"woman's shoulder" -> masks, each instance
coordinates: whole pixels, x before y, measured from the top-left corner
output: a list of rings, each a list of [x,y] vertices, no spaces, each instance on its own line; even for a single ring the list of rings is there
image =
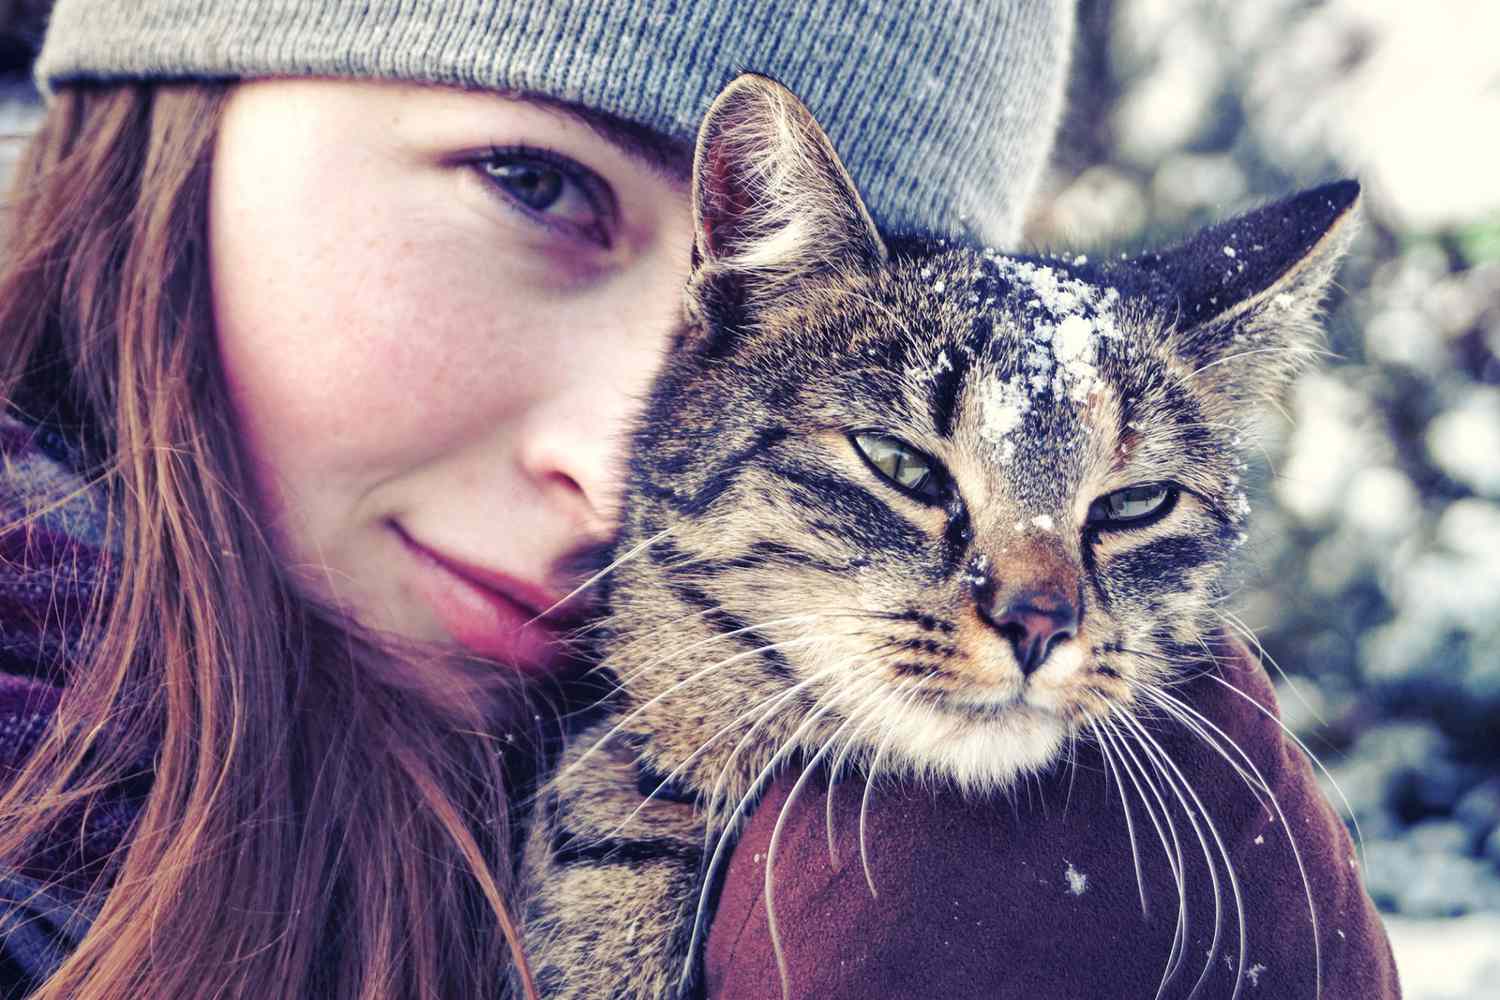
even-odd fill
[[[89,926],[89,915],[66,897],[56,893],[44,884],[17,874],[0,872],[0,996],[6,999],[24,997],[49,976],[75,947]]]
[[[42,883],[20,873],[0,868],[0,998],[24,997],[49,974],[76,943],[87,923],[71,903]],[[0,648],[0,791],[4,790],[43,736],[61,693],[59,688],[26,674],[27,662],[14,660],[7,648]]]
[[[772,909],[792,996],[935,996],[945,1000],[1156,995],[1165,971],[1175,969],[1164,996],[1188,995],[1202,975],[1201,995],[1230,996],[1237,979],[1283,997],[1357,997],[1385,1000],[1400,994],[1382,924],[1363,888],[1350,838],[1318,788],[1306,760],[1282,735],[1270,682],[1246,651],[1236,646],[1216,668],[1173,689],[1202,715],[1195,729],[1158,718],[1128,747],[1116,742],[1109,758],[1081,740],[1067,764],[987,800],[914,785],[876,784],[865,799],[864,780],[810,785],[789,805],[790,777],[772,786],[748,825],[729,865],[706,951],[706,983],[712,1000],[748,1000],[781,995]]]
[[[72,467],[62,440],[5,414],[0,414],[0,609],[0,791],[7,787],[43,738],[63,692],[55,681],[69,651],[71,622],[75,624],[95,579],[93,554],[102,520],[97,502]],[[0,997],[24,997],[52,972],[81,936],[89,923],[74,894],[15,870],[0,869]]]
[[[45,882],[20,871],[0,866],[0,999],[25,997],[50,975],[81,939],[91,921],[90,912],[81,903],[82,898],[66,879]],[[59,687],[25,672],[31,665],[24,657],[18,661],[0,648],[0,792],[4,791],[44,736],[62,693]],[[44,853],[44,863],[56,858],[74,859],[72,828]],[[111,802],[105,812],[111,817],[118,808]]]

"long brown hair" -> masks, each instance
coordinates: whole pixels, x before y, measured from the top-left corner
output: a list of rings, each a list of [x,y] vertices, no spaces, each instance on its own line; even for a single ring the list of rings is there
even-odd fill
[[[15,177],[0,274],[0,389],[7,406],[68,427],[85,449],[87,471],[108,501],[104,577],[118,582],[96,594],[50,733],[0,799],[0,866],[21,866],[88,797],[149,770],[150,789],[129,836],[91,889],[92,929],[37,995],[46,998],[318,996],[348,998],[497,995],[520,948],[506,908],[512,853],[496,733],[511,696],[493,684],[499,672],[439,657],[412,659],[367,640],[294,592],[244,500],[254,495],[227,408],[212,329],[207,240],[208,182],[217,127],[231,84],[197,83],[67,88],[57,94]]]

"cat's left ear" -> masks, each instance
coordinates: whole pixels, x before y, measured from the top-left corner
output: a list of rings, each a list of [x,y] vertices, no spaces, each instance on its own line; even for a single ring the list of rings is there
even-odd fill
[[[814,274],[876,266],[885,260],[886,248],[853,182],[829,140],[806,106],[785,87],[766,77],[747,73],[733,80],[712,103],[699,130],[693,169],[694,277],[737,284],[744,298],[773,295]]]
[[[1133,266],[1157,276],[1174,301],[1161,303],[1172,326],[1173,344],[1199,377],[1235,399],[1278,396],[1306,360],[1318,352],[1323,338],[1320,322],[1323,299],[1354,232],[1360,188],[1356,181],[1345,180],[1309,190],[1206,230],[1179,246],[1135,259]]]

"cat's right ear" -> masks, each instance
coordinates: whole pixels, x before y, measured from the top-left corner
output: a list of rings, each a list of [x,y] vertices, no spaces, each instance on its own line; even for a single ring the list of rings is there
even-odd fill
[[[1142,256],[1124,267],[1154,275],[1170,293],[1157,299],[1159,308],[1172,319],[1172,339],[1177,352],[1191,365],[1194,376],[1217,394],[1237,402],[1277,398],[1301,366],[1321,349],[1323,333],[1319,322],[1323,301],[1355,229],[1360,188],[1356,181],[1344,180],[1315,188],[1207,229],[1176,247]]]
[[[688,292],[691,306],[696,295],[705,307],[728,300],[749,305],[780,294],[814,274],[872,268],[885,260],[886,248],[852,181],[829,140],[806,106],[786,88],[766,77],[746,73],[733,80],[714,100],[699,130],[693,167],[694,275]]]

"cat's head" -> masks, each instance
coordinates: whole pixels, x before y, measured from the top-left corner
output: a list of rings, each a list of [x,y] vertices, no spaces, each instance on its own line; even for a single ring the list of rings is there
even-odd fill
[[[1216,226],[1173,248],[1123,261],[1012,257],[942,239],[890,239],[879,233],[828,139],[796,97],[764,77],[740,77],[714,104],[699,136],[694,178],[696,245],[686,327],[654,392],[633,467],[636,537],[660,536],[654,560],[687,605],[773,650],[731,659],[725,671],[780,671],[783,685],[801,685],[802,704],[850,721],[847,735],[973,784],[1005,779],[1051,760],[1069,736],[1183,669],[1216,626],[1221,577],[1247,527],[1242,458],[1257,403],[1277,396],[1319,343],[1319,304],[1348,236],[1358,185],[1337,182]]]

